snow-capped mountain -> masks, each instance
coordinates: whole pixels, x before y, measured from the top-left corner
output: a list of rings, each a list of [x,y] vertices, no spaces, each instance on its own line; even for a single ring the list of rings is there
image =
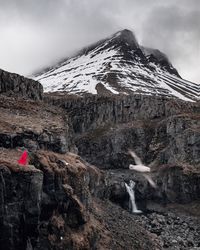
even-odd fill
[[[157,50],[140,46],[132,32],[128,30],[123,30],[116,33],[112,36],[82,50],[74,56],[36,75],[34,79],[39,81],[43,86],[45,92],[65,91],[70,93],[79,94],[89,93],[94,94],[100,94],[104,93],[111,94],[125,94],[138,93],[152,95],[174,96],[187,101],[199,99],[199,85],[182,79],[176,70],[169,61],[166,55]]]

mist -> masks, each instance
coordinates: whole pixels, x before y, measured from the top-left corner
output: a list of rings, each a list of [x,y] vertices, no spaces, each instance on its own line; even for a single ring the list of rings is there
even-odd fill
[[[200,83],[200,74],[198,68],[200,64],[200,31],[199,27],[200,19],[200,1],[196,0],[168,0],[167,2],[163,0],[126,0],[122,1],[118,0],[84,0],[80,1],[76,0],[37,0],[33,1],[27,0],[9,0],[5,1],[0,1],[1,6],[0,11],[0,30],[1,34],[0,45],[0,68],[5,70],[22,74],[27,76],[40,69],[53,64],[63,58],[68,57],[81,48],[108,36],[122,29],[126,28],[132,30],[135,34],[140,44],[150,47],[158,49],[166,53],[173,65],[179,72],[182,77],[194,82]]]

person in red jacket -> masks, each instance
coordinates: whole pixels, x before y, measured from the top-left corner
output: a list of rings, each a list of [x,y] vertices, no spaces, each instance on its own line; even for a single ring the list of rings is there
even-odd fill
[[[25,149],[22,154],[18,161],[19,164],[22,165],[27,165],[28,163],[28,151]]]

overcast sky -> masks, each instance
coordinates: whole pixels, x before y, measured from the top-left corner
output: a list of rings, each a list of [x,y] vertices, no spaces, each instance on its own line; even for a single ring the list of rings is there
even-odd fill
[[[128,28],[134,32],[140,44],[159,49],[168,55],[172,63],[178,70],[182,77],[200,84],[200,0],[0,0],[0,68],[21,74],[28,75],[36,70],[49,65],[85,46],[114,33],[122,29]]]

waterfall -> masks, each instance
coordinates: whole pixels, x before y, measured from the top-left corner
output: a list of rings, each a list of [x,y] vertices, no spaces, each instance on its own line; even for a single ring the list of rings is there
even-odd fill
[[[131,203],[132,213],[142,213],[142,211],[137,209],[136,203],[135,200],[135,195],[134,191],[135,183],[133,180],[130,180],[129,185],[126,183],[125,184],[126,189],[129,195]]]

